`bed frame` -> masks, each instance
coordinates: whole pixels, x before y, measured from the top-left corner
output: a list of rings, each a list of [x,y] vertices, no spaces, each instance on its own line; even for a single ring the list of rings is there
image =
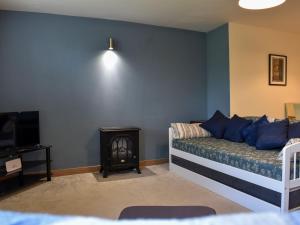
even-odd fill
[[[300,157],[300,143],[293,144],[284,148],[283,161],[283,168],[282,181],[273,179],[244,170],[220,163],[204,158],[182,151],[172,147],[173,133],[173,129],[169,127],[169,161],[170,171],[171,171],[195,183],[205,187],[212,191],[221,195],[253,211],[277,211],[286,212],[295,209],[300,206],[300,168],[296,168],[297,157]],[[294,176],[290,177],[291,158],[294,162],[293,171]]]

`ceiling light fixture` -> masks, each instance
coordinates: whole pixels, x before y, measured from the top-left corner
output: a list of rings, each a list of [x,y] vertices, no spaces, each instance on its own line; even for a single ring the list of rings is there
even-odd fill
[[[284,3],[287,0],[239,0],[239,6],[246,9],[255,10],[266,9],[278,6]]]

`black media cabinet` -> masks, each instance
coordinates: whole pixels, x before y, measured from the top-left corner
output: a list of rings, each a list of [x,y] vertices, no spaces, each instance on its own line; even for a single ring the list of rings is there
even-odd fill
[[[35,146],[23,148],[13,148],[5,150],[0,152],[0,159],[5,161],[6,160],[17,158],[20,158],[22,163],[22,169],[8,174],[4,174],[0,175],[0,182],[5,182],[11,178],[11,177],[15,177],[16,174],[18,174],[19,180],[19,184],[22,186],[24,183],[24,172],[29,169],[40,166],[41,165],[46,165],[46,173],[41,176],[38,176],[41,178],[46,176],[47,180],[47,181],[51,181],[51,157],[50,153],[52,146],[47,146],[37,145],[39,146]],[[24,156],[25,155],[30,153],[39,152],[44,150],[45,154],[45,159],[43,160],[33,160],[29,161],[23,160]]]
[[[106,127],[99,129],[100,135],[100,164],[101,166],[100,173],[103,172],[103,177],[106,178],[109,171],[117,170],[134,169],[139,173],[141,173],[139,167],[139,134],[140,128],[132,127]]]

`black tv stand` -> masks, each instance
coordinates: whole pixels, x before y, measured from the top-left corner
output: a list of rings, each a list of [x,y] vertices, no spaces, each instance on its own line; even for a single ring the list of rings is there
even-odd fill
[[[37,145],[33,146],[18,148],[11,148],[0,152],[0,159],[5,159],[14,158],[16,157],[21,158],[22,165],[22,169],[20,171],[16,171],[14,174],[18,173],[19,177],[19,181],[20,185],[24,185],[24,172],[28,169],[36,167],[42,165],[46,165],[46,171],[45,176],[46,174],[47,181],[51,181],[51,157],[50,152],[52,147],[51,145],[47,146],[40,145]],[[45,153],[45,159],[43,160],[37,160],[27,161],[23,160],[23,156],[26,154],[34,152],[38,152],[39,151],[44,151]],[[8,174],[0,176],[0,179],[7,176],[9,178],[10,175],[13,175],[11,174]]]

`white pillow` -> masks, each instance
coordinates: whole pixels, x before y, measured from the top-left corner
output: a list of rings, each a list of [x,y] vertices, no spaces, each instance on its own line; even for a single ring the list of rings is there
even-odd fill
[[[298,143],[300,142],[300,138],[293,138],[289,140],[285,146],[285,147],[293,144]],[[280,160],[284,159],[283,158],[283,149],[279,154],[277,159]]]
[[[171,127],[173,128],[173,135],[174,139],[187,139],[197,137],[210,137],[211,135],[211,133],[199,126],[201,124],[197,123],[192,124],[184,123],[171,123]]]

